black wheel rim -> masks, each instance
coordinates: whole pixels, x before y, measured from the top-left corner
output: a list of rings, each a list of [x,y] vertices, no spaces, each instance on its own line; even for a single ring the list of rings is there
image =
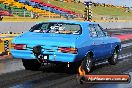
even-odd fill
[[[88,72],[90,71],[91,67],[91,60],[87,58],[86,63],[86,68]]]
[[[118,53],[115,51],[113,55],[113,61],[116,62],[118,57]]]

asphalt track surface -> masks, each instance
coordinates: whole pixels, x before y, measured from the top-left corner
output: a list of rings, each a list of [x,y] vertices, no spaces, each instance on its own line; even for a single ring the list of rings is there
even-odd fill
[[[77,82],[77,77],[76,79],[77,73],[78,72],[73,72],[69,73],[68,70],[69,69],[65,69],[60,66],[47,66],[44,68],[42,68],[38,71],[29,71],[24,69],[22,65],[21,60],[16,60],[18,59],[13,60],[7,59],[8,60],[4,59],[5,60],[0,60],[0,67],[3,67],[1,66],[6,65],[6,67],[4,66],[3,68],[8,70],[5,70],[1,71],[0,76],[0,88],[95,88],[102,85],[103,87],[99,87],[101,88],[108,88],[108,87],[104,87],[104,85],[104,84],[87,84],[85,83],[82,85]],[[106,62],[100,64],[96,64],[96,67],[91,70],[93,71],[89,74],[122,74],[125,72],[131,71],[129,70],[132,69],[132,44],[131,46],[132,41],[130,40],[131,41],[122,42],[122,44],[125,44],[129,46],[127,46],[123,48],[122,47],[122,51],[120,55],[118,64],[114,65],[110,65]],[[115,31],[115,30],[111,32],[113,33],[117,32],[116,33],[120,32],[119,30]],[[131,88],[132,88],[132,87],[129,86],[125,88]],[[124,88],[126,87],[124,86],[123,86],[119,88]],[[112,88],[116,88],[117,88],[117,86],[113,87]],[[112,87],[110,87],[108,84],[109,87],[110,88]],[[105,84],[105,86],[107,85]]]

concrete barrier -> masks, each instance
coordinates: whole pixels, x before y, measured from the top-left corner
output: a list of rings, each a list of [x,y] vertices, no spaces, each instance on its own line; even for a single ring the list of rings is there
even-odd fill
[[[15,33],[21,33],[29,30],[32,26],[36,24],[36,22],[0,22],[0,33],[8,33],[8,31]]]
[[[132,22],[96,22],[98,23],[104,28],[112,29],[116,29],[117,27],[117,29],[124,28],[132,28]]]
[[[10,34],[6,33],[1,33],[0,36],[0,38],[8,38],[6,37],[10,38],[8,37],[12,38],[17,36],[23,33],[14,33]]]
[[[9,31],[15,33],[19,33],[28,31],[32,26],[36,24],[36,22],[0,22],[0,33],[7,33]],[[96,22],[99,23],[103,28],[107,28],[109,29],[112,28],[110,29],[121,28],[132,28],[132,22]]]

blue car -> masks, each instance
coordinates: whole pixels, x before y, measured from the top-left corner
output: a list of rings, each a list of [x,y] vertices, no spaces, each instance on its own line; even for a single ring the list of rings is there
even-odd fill
[[[86,72],[89,72],[93,66],[95,62],[97,62],[106,59],[110,64],[114,65],[117,63],[118,59],[119,52],[121,51],[121,43],[120,39],[113,37],[108,36],[106,32],[104,32],[102,27],[98,24],[93,22],[82,21],[74,21],[66,20],[68,21],[63,20],[53,21],[54,20],[46,22],[39,23],[35,25],[27,32],[21,35],[14,38],[12,42],[12,49],[10,50],[13,57],[13,58],[22,59],[23,64],[25,68],[25,69],[32,70],[36,70],[40,68],[41,64],[46,63],[50,63],[59,64],[59,63],[63,64],[67,64],[68,67],[73,65],[73,69],[76,64],[76,63],[80,62],[80,63]]]

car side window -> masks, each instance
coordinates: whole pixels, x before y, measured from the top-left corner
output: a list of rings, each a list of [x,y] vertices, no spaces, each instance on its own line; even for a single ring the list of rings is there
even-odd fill
[[[94,26],[96,30],[98,37],[104,37],[105,35],[105,34],[102,29],[99,25],[100,24],[94,24]]]
[[[97,37],[97,33],[95,28],[93,24],[90,24],[89,26],[90,36],[93,37]]]

